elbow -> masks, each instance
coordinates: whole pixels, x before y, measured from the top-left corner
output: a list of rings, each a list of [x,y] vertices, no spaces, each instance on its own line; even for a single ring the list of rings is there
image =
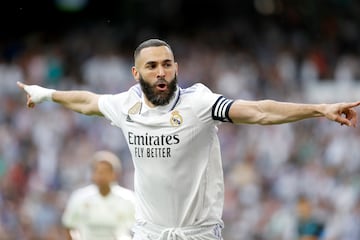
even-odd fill
[[[99,116],[103,116],[100,111],[97,105],[97,103],[98,102],[95,101],[84,104],[78,107],[74,108],[75,111],[84,115],[92,116],[96,115]]]
[[[263,121],[259,121],[259,124],[262,125],[270,125],[279,124],[282,122],[273,121],[269,120],[265,120]]]
[[[82,111],[81,113],[85,115],[93,116],[95,115],[102,116],[102,115],[99,109],[98,104],[98,96],[94,95],[94,97],[89,98],[85,105],[83,106]]]
[[[271,100],[264,100],[260,101],[258,106],[257,107],[256,122],[261,125],[271,125],[280,123],[280,116],[279,116],[272,111],[271,112],[272,106],[273,106],[275,101]]]
[[[265,114],[261,114],[256,121],[256,123],[258,123],[260,125],[272,125],[277,123],[277,121],[268,117],[268,116],[263,115]]]
[[[272,114],[268,114],[264,112],[260,112],[262,113],[257,114],[253,120],[252,119],[252,123],[254,123],[260,125],[271,125],[280,124],[284,122],[282,118],[278,116]]]
[[[99,110],[95,110],[94,108],[87,107],[89,108],[84,108],[79,111],[79,113],[84,114],[82,115],[93,116],[102,116],[102,115]]]
[[[288,123],[296,121],[296,119],[287,118],[275,117],[270,117],[272,118],[268,117],[270,118],[266,118],[259,120],[258,124],[259,123],[261,125],[272,125]]]
[[[276,123],[275,121],[269,118],[270,117],[263,113],[259,114],[257,114],[247,118],[237,119],[233,119],[233,123],[238,124],[249,124],[266,125],[271,125]]]

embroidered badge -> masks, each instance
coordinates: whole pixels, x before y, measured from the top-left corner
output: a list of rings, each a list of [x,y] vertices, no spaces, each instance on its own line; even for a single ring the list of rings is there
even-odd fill
[[[130,116],[130,114],[132,115],[140,113],[142,105],[141,102],[137,102],[136,104],[131,107],[128,111],[128,115],[127,116],[126,121],[130,122],[134,122],[133,121]]]
[[[142,106],[141,102],[138,102],[128,110],[128,114],[132,114],[132,115],[140,113],[141,108]]]
[[[175,127],[180,126],[182,124],[183,120],[182,116],[181,116],[177,110],[174,111],[170,114],[172,114],[170,120],[170,124]]]

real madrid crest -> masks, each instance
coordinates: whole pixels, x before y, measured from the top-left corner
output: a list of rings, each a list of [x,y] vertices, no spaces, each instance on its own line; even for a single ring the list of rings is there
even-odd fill
[[[183,118],[182,117],[176,109],[175,111],[174,111],[171,113],[170,124],[175,127],[177,127],[181,125],[183,121]]]

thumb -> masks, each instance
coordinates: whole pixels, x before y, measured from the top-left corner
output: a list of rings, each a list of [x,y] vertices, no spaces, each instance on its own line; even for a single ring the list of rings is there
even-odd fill
[[[21,88],[24,89],[26,85],[21,82],[17,81],[18,88],[19,87]]]
[[[342,125],[350,126],[352,125],[351,121],[343,117],[339,116],[338,115],[335,119],[335,121],[341,124]]]

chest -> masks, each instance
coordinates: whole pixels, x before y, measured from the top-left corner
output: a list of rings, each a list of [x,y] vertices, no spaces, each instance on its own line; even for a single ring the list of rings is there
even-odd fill
[[[95,198],[90,198],[83,202],[81,209],[81,213],[83,220],[87,222],[88,225],[97,225],[116,226],[118,222],[123,221],[128,218],[129,212],[129,207],[127,203],[121,199],[111,198],[107,199]]]
[[[122,129],[127,141],[129,147],[132,153],[134,158],[172,158],[179,149],[186,148],[195,141],[201,141],[202,135],[205,131],[206,127],[196,116],[190,109],[185,108],[181,108],[162,114],[157,114],[149,112],[145,114],[130,115],[131,121],[125,121]]]

